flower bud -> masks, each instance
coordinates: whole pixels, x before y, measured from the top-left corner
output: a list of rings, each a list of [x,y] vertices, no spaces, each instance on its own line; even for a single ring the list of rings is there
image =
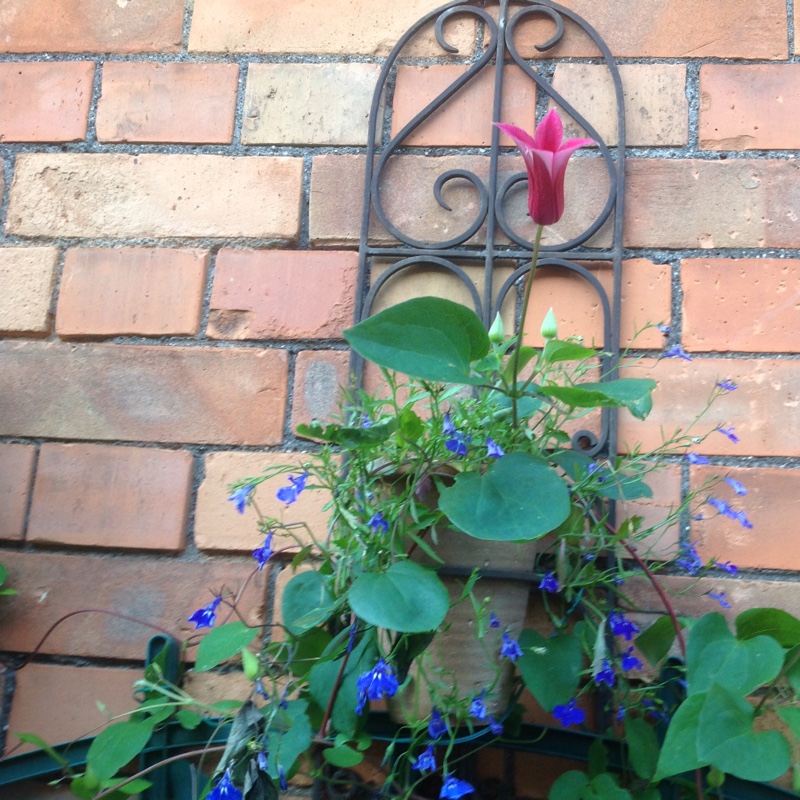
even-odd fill
[[[542,337],[546,340],[556,339],[558,334],[557,327],[557,321],[553,310],[551,307],[545,316],[545,317],[542,323],[540,331]]]
[[[498,312],[488,332],[488,337],[491,343],[495,344],[499,344],[503,343],[505,337],[503,323],[500,315]]]
[[[260,669],[259,659],[256,655],[246,648],[242,648],[241,652],[243,673],[248,680],[253,681],[259,677]]]

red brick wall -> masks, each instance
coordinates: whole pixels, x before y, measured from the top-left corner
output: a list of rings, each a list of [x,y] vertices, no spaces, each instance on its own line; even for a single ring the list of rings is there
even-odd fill
[[[369,102],[381,63],[394,42],[436,0],[117,0],[5,0],[0,15],[0,553],[20,596],[0,604],[0,635],[12,748],[18,729],[57,739],[83,734],[101,721],[91,701],[56,719],[41,692],[70,699],[87,686],[112,709],[123,709],[150,630],[100,614],[73,617],[46,643],[34,669],[15,670],[51,623],[62,614],[86,607],[118,610],[186,636],[188,614],[224,586],[234,589],[244,581],[258,533],[226,503],[226,483],[257,470],[262,461],[307,448],[292,432],[296,423],[330,413],[348,365],[341,330],[352,319]],[[752,532],[696,523],[691,533],[704,554],[736,562],[747,571],[726,588],[737,605],[772,602],[799,613],[800,541],[794,531],[800,475],[800,175],[794,156],[800,147],[800,70],[788,0],[561,0],[589,20],[619,59],[628,105],[629,154],[625,228],[624,337],[646,321],[671,323],[670,344],[682,344],[695,361],[665,361],[651,368],[660,382],[655,413],[646,426],[623,426],[623,436],[653,442],[689,418],[716,379],[731,376],[741,387],[716,406],[709,422],[737,426],[738,447],[718,434],[702,448],[752,490],[746,501]],[[554,85],[613,140],[608,80],[583,41],[569,33],[553,54],[572,58],[555,69]],[[416,145],[479,148],[488,142],[490,83],[476,82],[419,135]],[[397,77],[395,131],[464,66],[463,56],[445,57],[429,35]],[[423,226],[436,224],[429,188],[430,161],[412,153],[404,161],[404,193],[394,209]],[[534,313],[554,302],[567,333],[591,331],[593,306],[554,283]],[[533,125],[533,91],[510,69],[515,91],[504,110],[505,121]],[[600,173],[589,159],[575,161],[573,207],[589,202],[600,190]],[[250,584],[246,598],[252,620],[265,618],[273,604],[262,577]],[[659,488],[663,504],[706,473],[683,467]],[[471,21],[449,25],[447,37],[471,58],[476,36]],[[649,333],[638,345],[658,354],[663,339]]]

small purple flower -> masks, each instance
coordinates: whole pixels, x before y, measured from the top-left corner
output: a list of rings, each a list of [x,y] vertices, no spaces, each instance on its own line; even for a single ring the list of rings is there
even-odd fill
[[[616,682],[616,676],[612,666],[607,658],[603,660],[602,667],[594,676],[594,680],[597,686],[604,684],[612,688]]]
[[[468,794],[476,792],[474,787],[466,781],[460,780],[450,775],[446,775],[439,796],[440,800],[456,800]]]
[[[448,730],[446,722],[436,707],[434,707],[431,712],[431,716],[428,727],[428,735],[433,740],[437,740],[446,735]]]
[[[351,626],[349,635],[348,644],[346,650],[347,654],[351,652],[355,644],[358,630],[358,619],[356,619]]]
[[[740,440],[738,436],[735,434],[733,426],[726,428],[719,426],[715,429],[727,437],[733,444],[739,443]]]
[[[257,561],[259,570],[262,570],[273,554],[272,545],[273,532],[269,531],[266,536],[263,545],[260,547],[255,549],[252,554],[254,559]]]
[[[245,485],[236,489],[227,499],[233,503],[239,514],[243,514],[245,510],[249,496],[253,492],[255,487],[252,485]]]
[[[689,464],[695,465],[699,465],[710,464],[709,459],[705,456],[695,453],[687,453],[685,457]]]
[[[264,688],[261,678],[254,681],[254,686],[256,694],[266,700],[271,699],[268,693]]]
[[[732,518],[739,522],[742,526],[747,529],[751,529],[754,527],[753,525],[746,516],[744,511],[740,510],[740,511],[734,513]]]
[[[391,697],[398,691],[399,685],[393,669],[390,665],[381,658],[373,669],[362,673],[357,680],[358,700],[356,712],[361,714],[368,699],[373,700],[379,700],[385,697]]]
[[[625,617],[621,612],[615,611],[611,611],[608,617],[608,622],[612,633],[616,636],[623,636],[626,641],[631,641],[634,635],[639,633],[639,628],[635,623]]]
[[[368,413],[364,413],[361,423],[361,427],[366,429],[373,425]]]
[[[467,447],[470,442],[471,438],[466,436],[460,432],[456,432],[453,437],[445,442],[445,448],[457,456],[462,457],[467,455]]]
[[[670,331],[670,326],[662,323],[663,324],[658,324],[656,327],[659,332],[666,336],[669,335]]]
[[[421,772],[434,772],[437,768],[433,747],[432,745],[429,745],[418,757],[412,765],[412,769]]]
[[[626,715],[626,709],[624,705],[620,704],[615,715],[615,721],[620,724],[624,719]]]
[[[288,790],[288,784],[285,773],[284,768],[280,765],[278,765],[279,782],[280,790],[284,791]]]
[[[729,484],[737,495],[747,495],[748,491],[740,482],[730,477],[725,477],[725,482]]]
[[[288,478],[290,486],[280,488],[276,494],[277,499],[287,505],[294,503],[297,499],[300,493],[304,490],[309,473],[305,472],[296,478],[290,474]]]
[[[496,458],[500,458],[505,455],[505,451],[495,442],[491,438],[487,437],[486,441],[487,453],[487,457]]]
[[[488,721],[489,727],[492,733],[497,736],[502,735],[504,728],[503,723],[497,720],[493,716],[489,716]]]
[[[268,758],[267,753],[263,751],[259,751],[257,755],[257,763],[258,769],[264,772],[268,772]]]
[[[469,711],[469,715],[480,721],[486,720],[487,712],[484,702],[486,692],[485,688],[481,693],[473,698],[470,705]]]
[[[682,567],[691,575],[697,575],[704,565],[702,560],[697,553],[696,546],[697,542],[691,542],[687,543],[681,543],[679,549],[679,556],[676,560],[676,564]]]
[[[714,497],[709,497],[705,502],[715,508],[719,513],[731,518],[735,518],[735,513],[731,508],[727,502]]]
[[[541,581],[538,588],[550,593],[558,593],[560,590],[560,585],[558,580],[552,571],[547,571]]]
[[[500,657],[505,657],[512,661],[515,661],[524,654],[521,649],[517,640],[510,637],[508,632],[504,631],[502,636],[503,640],[500,652]]]
[[[494,612],[490,612],[489,619],[489,627],[494,628],[499,628],[501,625],[500,621]]]
[[[572,698],[567,704],[556,705],[552,712],[553,716],[560,722],[563,727],[568,727],[574,724],[582,724],[585,720],[585,712],[581,709],[576,707],[576,699]]]
[[[736,383],[729,379],[726,379],[721,381],[717,382],[716,386],[724,391],[728,392],[736,390],[738,387]]]
[[[688,361],[692,361],[692,357],[686,353],[680,345],[676,345],[664,352],[663,357],[668,358],[677,358]]]
[[[442,429],[443,434],[447,436],[452,436],[456,434],[457,430],[451,419],[449,412],[445,414],[445,416],[443,420]]]
[[[729,561],[725,562],[717,562],[714,566],[732,575],[738,575],[738,567]]]
[[[601,465],[595,462],[591,462],[588,466],[587,470],[589,475],[593,475],[597,473],[601,473],[597,475],[597,479],[599,483],[605,482],[606,476]]]
[[[216,617],[216,611],[222,599],[221,596],[217,596],[206,606],[195,611],[187,620],[195,624],[195,630],[206,627],[210,628],[214,625]]]
[[[385,533],[389,530],[389,524],[380,511],[377,511],[369,521],[368,524],[375,534],[380,532]]]
[[[719,603],[722,608],[729,609],[733,606],[727,601],[727,592],[721,592],[717,593],[713,592],[708,592],[708,595]]]
[[[206,800],[241,800],[242,796],[241,791],[234,786],[232,782],[230,769],[228,769],[210,793],[207,795]]]
[[[621,667],[624,671],[629,671],[634,669],[641,670],[643,665],[639,658],[632,653],[634,649],[632,645],[622,654]]]

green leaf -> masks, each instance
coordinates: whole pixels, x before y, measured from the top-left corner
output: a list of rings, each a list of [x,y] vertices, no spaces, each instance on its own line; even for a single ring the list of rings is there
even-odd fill
[[[785,676],[796,695],[800,695],[800,645],[790,649],[786,654],[784,664]]]
[[[519,358],[518,369],[520,373],[530,361],[538,356],[539,351],[535,348],[527,346],[522,346],[519,351]],[[509,358],[504,371],[505,380],[510,383],[513,382],[514,377],[513,372],[513,358]]]
[[[632,766],[637,775],[644,780],[649,780],[654,776],[657,765],[660,749],[658,740],[654,728],[641,718],[626,717],[624,725],[625,739],[628,745],[629,758]]]
[[[258,630],[250,627],[240,621],[235,621],[212,629],[200,642],[196,655],[195,672],[204,672],[233,657],[243,648],[251,644],[258,634]]]
[[[639,379],[625,378],[606,382],[584,383],[574,386],[545,385],[539,387],[539,394],[553,397],[570,406],[584,408],[609,407],[625,407],[637,418],[644,419],[652,406],[650,394],[656,387],[656,383],[650,379]]]
[[[187,730],[193,730],[199,726],[202,723],[203,719],[202,715],[191,709],[184,708],[177,711],[176,718],[181,727]]]
[[[337,767],[344,768],[350,768],[362,762],[364,757],[362,753],[346,745],[341,745],[323,750],[323,757],[325,761]]]
[[[299,757],[306,752],[312,743],[313,732],[308,715],[308,701],[301,699],[288,701],[286,709],[279,716],[275,718],[270,726],[268,735],[267,749],[270,755],[268,772],[273,778],[278,779],[278,764],[282,766],[288,774]]]
[[[116,791],[128,796],[139,794],[145,791],[152,786],[152,782],[142,778],[127,781],[124,785],[119,786]],[[115,786],[125,780],[125,778],[119,778],[121,779],[109,781],[107,786]]]
[[[635,639],[635,644],[651,665],[657,666],[668,653],[676,637],[675,629],[671,619],[667,615],[659,618]]]
[[[782,647],[790,648],[800,644],[800,619],[780,609],[774,608],[753,608],[740,613],[735,621],[736,635],[738,639],[751,639],[761,635],[772,636]]]
[[[482,475],[475,472],[460,473],[452,486],[441,488],[439,506],[456,527],[478,539],[500,541],[529,541],[539,538],[555,528],[568,517],[570,509],[569,492],[562,478],[542,459],[523,453],[511,453],[495,461]]]
[[[706,697],[705,693],[699,693],[690,696],[678,707],[669,724],[659,758],[654,781],[707,766],[709,762],[698,755],[697,734],[700,716]]]
[[[800,708],[794,707],[786,707],[784,708],[779,708],[777,713],[781,720],[788,725],[794,737],[800,742]]]
[[[327,621],[335,609],[335,600],[331,594],[325,577],[318,571],[313,570],[296,574],[285,587],[282,600],[282,608],[283,622],[286,628],[292,635],[299,636],[310,629]]]
[[[653,491],[644,481],[640,475],[619,473],[609,473],[605,482],[596,486],[595,490],[598,495],[617,501],[630,501],[645,498],[653,498]]]
[[[589,783],[588,776],[583,772],[575,770],[571,770],[564,773],[557,778],[553,784],[548,795],[548,800],[581,800],[583,797],[583,793]]]
[[[331,635],[325,630],[321,628],[313,628],[295,640],[294,657],[289,665],[294,675],[298,677],[305,677],[315,662],[330,644],[332,639]]]
[[[410,300],[391,307],[344,331],[344,336],[353,349],[366,359],[382,367],[421,379],[447,383],[481,383],[483,378],[470,376],[470,363],[486,356],[489,350],[489,340],[485,328],[474,312],[462,305],[440,298],[424,297]]]
[[[323,441],[351,448],[370,447],[383,443],[389,438],[396,428],[396,423],[393,419],[389,421],[367,427],[344,427],[334,424],[323,425],[315,421],[309,424],[299,424],[296,430],[298,436],[309,439]]]
[[[410,441],[416,441],[421,437],[425,430],[425,425],[420,417],[416,414],[411,406],[405,406],[402,410],[399,416],[399,433],[406,439]]]
[[[545,362],[553,363],[567,361],[582,361],[597,355],[596,351],[573,342],[569,342],[557,340],[550,340],[545,345],[543,352],[543,358]]]
[[[60,764],[63,768],[67,768],[69,762],[44,740],[36,735],[28,733],[15,733],[16,737],[22,742],[34,745],[37,748],[42,750],[55,761]]]
[[[366,622],[377,627],[407,633],[419,633],[434,630],[444,619],[449,607],[449,594],[436,574],[414,562],[406,560],[394,563],[384,573],[362,573],[349,588],[348,597],[353,612]]]
[[[608,773],[602,773],[594,778],[591,782],[589,787],[589,791],[585,792],[583,796],[586,800],[631,800],[631,795],[627,790],[620,787],[617,782],[614,776]]]
[[[588,751],[588,773],[592,780],[607,770],[608,766],[608,750],[601,738],[597,737],[593,739]]]
[[[516,662],[525,685],[544,709],[549,712],[557,705],[566,703],[575,696],[579,684],[582,665],[582,648],[579,640],[568,634],[560,634],[546,638],[534,630],[522,630],[519,641],[523,654]]]
[[[101,782],[109,780],[139,754],[147,744],[152,734],[153,724],[149,720],[140,722],[121,722],[113,724],[101,731],[91,744],[87,754],[87,765]]]

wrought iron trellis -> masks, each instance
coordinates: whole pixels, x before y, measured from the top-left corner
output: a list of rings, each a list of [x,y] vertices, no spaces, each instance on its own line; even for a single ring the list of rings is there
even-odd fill
[[[370,115],[359,252],[359,286],[356,321],[370,315],[378,297],[388,283],[406,271],[422,265],[453,275],[467,289],[475,310],[488,327],[514,287],[528,274],[533,243],[520,232],[506,209],[517,185],[528,179],[523,171],[502,177],[500,132],[492,126],[490,146],[481,152],[488,162],[485,178],[466,168],[445,169],[436,178],[431,190],[439,206],[447,211],[454,211],[441,195],[444,185],[454,181],[466,182],[478,200],[474,217],[459,234],[438,241],[417,238],[391,219],[386,209],[387,175],[398,157],[420,150],[406,145],[410,137],[484,70],[494,70],[493,121],[515,122],[501,117],[501,105],[505,88],[504,66],[516,64],[535,85],[540,96],[562,109],[595,140],[610,181],[604,207],[586,227],[563,242],[542,245],[537,267],[551,267],[580,276],[596,292],[603,318],[601,372],[606,380],[615,376],[620,345],[620,302],[625,150],[624,100],[618,68],[605,42],[583,17],[550,0],[453,0],[419,19],[397,42],[383,66],[374,93]],[[546,54],[561,42],[570,25],[593,42],[611,77],[615,96],[617,141],[611,148],[586,117],[560,94],[537,66],[547,61],[522,57],[518,42],[523,23],[539,18],[555,26],[555,32],[545,41],[533,45],[540,54]],[[458,18],[471,18],[478,24],[483,44],[467,64],[466,70],[393,135],[384,130],[390,117],[392,93],[398,65],[402,63],[407,46],[432,25],[442,54],[457,54],[459,50],[447,40],[447,24]],[[584,429],[573,436],[573,445],[590,455],[612,452],[616,445],[616,414],[604,408],[599,433]],[[594,273],[577,261],[612,262],[614,286],[609,294]],[[493,290],[496,267],[499,260],[518,263],[496,294]],[[458,262],[483,267],[483,296]],[[593,248],[590,240],[609,222],[611,247]],[[372,281],[372,266],[379,260],[391,260],[390,266]],[[360,375],[362,366],[357,358],[352,367]]]

